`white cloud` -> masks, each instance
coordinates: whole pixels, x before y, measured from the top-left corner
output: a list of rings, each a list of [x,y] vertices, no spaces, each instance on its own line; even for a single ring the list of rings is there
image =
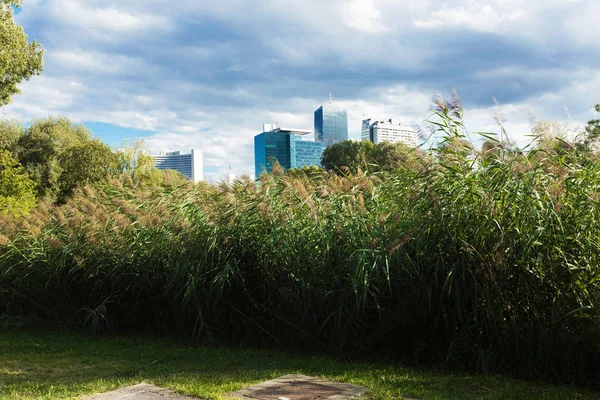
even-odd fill
[[[342,18],[346,26],[367,33],[382,33],[388,31],[388,29],[381,19],[381,13],[379,9],[375,7],[372,0],[351,0],[349,4],[342,7]]]
[[[42,118],[51,115],[55,116],[64,115],[75,103],[78,97],[85,93],[86,87],[81,83],[73,80],[50,77],[41,75],[25,82],[20,85],[22,94],[15,96],[12,103],[2,108],[2,112],[6,115],[23,119]]]
[[[84,50],[74,51],[66,51],[58,50],[48,55],[47,59],[56,63],[63,68],[74,69],[95,74],[112,75],[120,73],[130,73],[134,71],[144,71],[147,67],[142,59],[119,54],[117,54],[83,51]]]
[[[600,12],[596,1],[528,0],[389,0],[292,0],[175,2],[163,0],[27,0],[17,18],[31,38],[39,39],[47,51],[44,75],[22,84],[23,93],[1,112],[25,119],[64,115],[76,121],[95,121],[156,132],[147,139],[153,151],[184,150],[195,146],[204,150],[206,166],[224,172],[230,162],[236,174],[253,173],[253,137],[265,123],[277,121],[282,126],[312,129],[314,111],[333,92],[335,101],[349,110],[350,137],[358,139],[362,118],[397,119],[407,123],[426,119],[434,89],[447,92],[456,85],[466,88],[460,94],[466,106],[467,126],[472,130],[494,130],[492,95],[499,96],[508,119],[506,128],[521,141],[528,130],[531,113],[547,119],[562,119],[565,104],[572,112],[574,122],[581,123],[595,116],[589,108],[599,100],[600,84],[596,15]],[[490,52],[490,37],[495,39],[494,46],[505,46]]]
[[[453,7],[445,5],[438,9],[433,10],[426,17],[417,19],[414,22],[415,26],[420,28],[435,29],[443,28],[464,27],[478,31],[491,32],[497,32],[507,24],[518,21],[523,18],[526,14],[524,10],[519,8],[515,9],[511,7],[492,6],[488,4],[482,4],[477,1],[473,0],[468,2],[466,6],[457,6]]]
[[[580,1],[581,4],[575,4],[569,8],[571,12],[567,15],[563,32],[570,38],[582,45],[588,47],[590,51],[597,51],[600,46],[600,42],[598,39],[598,17],[600,14],[600,4],[597,2],[590,2]]]
[[[121,34],[158,29],[170,29],[170,22],[159,12],[152,14],[140,12],[133,12],[126,9],[120,9],[116,6],[112,7],[103,7],[99,5],[95,7],[87,3],[75,0],[56,0],[48,2],[48,6],[52,17],[60,19],[63,23],[86,30],[101,33],[116,33]]]

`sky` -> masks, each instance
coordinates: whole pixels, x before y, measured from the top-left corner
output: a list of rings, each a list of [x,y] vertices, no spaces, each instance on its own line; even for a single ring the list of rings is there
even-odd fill
[[[527,144],[532,123],[537,120],[561,120],[582,128],[587,120],[594,118],[593,106],[600,101],[600,45],[598,25],[600,2],[596,0],[209,0],[177,2],[161,0],[25,0],[15,18],[31,39],[42,43],[46,51],[43,74],[19,85],[22,91],[8,106],[0,108],[0,117],[30,121],[36,118],[65,116],[86,126],[113,148],[142,137],[151,152],[199,149],[204,152],[205,176],[216,182],[230,172],[253,175],[253,137],[262,131],[262,123],[313,130],[313,111],[327,102],[331,92],[335,104],[348,110],[350,139],[360,139],[361,119],[396,119],[408,124],[421,123],[428,118],[436,91],[448,98],[455,87],[465,110],[465,122],[469,131],[499,132],[493,117],[500,109],[509,135],[520,144]]]

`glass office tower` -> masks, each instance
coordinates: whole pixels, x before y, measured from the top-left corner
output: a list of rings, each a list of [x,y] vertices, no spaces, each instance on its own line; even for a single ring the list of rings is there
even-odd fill
[[[154,165],[157,169],[164,170],[170,169],[178,171],[194,182],[198,182],[203,180],[203,156],[202,152],[193,148],[189,154],[183,154],[179,151],[154,154],[150,154],[154,161]]]
[[[306,135],[310,131],[287,130],[279,128],[275,128],[274,130],[262,133],[254,137],[255,167],[255,176],[258,178],[263,171],[271,172],[276,161],[283,169],[298,168],[312,165],[321,166],[321,158],[326,145],[322,143],[303,141],[301,135]]]
[[[324,143],[328,146],[337,143],[348,140],[348,122],[346,110],[338,109],[330,104],[319,107],[314,113],[314,127],[315,141],[318,142]]]
[[[308,141],[304,141],[297,137],[296,136],[295,145],[295,165],[291,168],[301,168],[305,166],[309,166],[313,165],[317,166],[321,166],[321,159],[324,151],[327,146],[323,143]]]
[[[273,167],[276,162],[286,169],[292,168],[291,163],[292,156],[291,151],[291,145],[293,141],[292,135],[276,132],[264,132],[254,137],[255,161],[255,176],[258,178],[263,171],[271,172]]]

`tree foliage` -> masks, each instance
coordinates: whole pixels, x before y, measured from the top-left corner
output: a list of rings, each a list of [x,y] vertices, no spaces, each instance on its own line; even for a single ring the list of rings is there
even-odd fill
[[[18,8],[21,4],[21,0],[0,0],[0,41],[1,45],[0,54],[0,106],[10,103],[12,95],[20,93],[17,85],[24,79],[29,80],[32,76],[37,75],[41,72],[43,64],[43,51],[41,45],[35,41],[28,43],[27,36],[21,26],[15,23],[14,19],[13,6]]]
[[[102,142],[96,139],[92,139],[80,145],[72,147],[65,151],[61,163],[62,173],[60,181],[60,197],[65,197],[71,195],[73,191],[77,186],[97,182],[105,179],[118,168],[117,156]]]
[[[423,160],[424,153],[417,149],[411,149],[407,145],[400,143],[390,143],[386,142],[375,144],[369,141],[345,141],[328,147],[324,152],[322,158],[322,165],[327,170],[355,173],[358,169],[372,171],[391,171],[403,166],[409,168],[415,168],[419,166]]]
[[[373,146],[370,152],[367,151],[367,159],[377,170],[389,171],[404,167],[412,169],[417,168],[423,164],[425,153],[419,149],[412,149],[407,145],[400,143],[394,143],[382,142]]]
[[[356,172],[357,168],[365,167],[367,161],[366,158],[367,149],[373,146],[372,142],[362,141],[360,142],[347,140],[327,147],[324,152],[322,158],[322,165],[327,170],[338,170],[342,167],[347,167],[352,172]]]
[[[0,150],[0,214],[8,214],[16,217],[28,214],[30,210],[34,208],[36,204],[36,198],[34,190],[35,184],[27,175],[17,160],[15,160],[9,152],[5,150]]]
[[[127,144],[116,152],[118,171],[130,177],[136,186],[140,184],[148,184],[158,186],[162,184],[164,179],[170,180],[175,179],[184,180],[184,176],[176,171],[169,172],[169,176],[164,176],[163,172],[154,167],[154,161],[147,151],[143,140],[139,140],[132,144]],[[173,173],[181,175],[178,179],[173,174]]]
[[[108,147],[97,139],[93,138],[90,130],[84,126],[73,124],[68,118],[60,118],[56,119],[50,118],[37,120],[25,131],[16,144],[15,153],[30,177],[35,182],[37,194],[42,197],[47,197],[53,200],[60,200],[69,195],[77,185],[95,182],[106,178],[110,172],[116,168],[117,162],[116,158]]]
[[[22,123],[16,120],[0,120],[0,150],[6,150],[11,152],[11,153],[15,152],[19,141],[25,134],[25,130]]]

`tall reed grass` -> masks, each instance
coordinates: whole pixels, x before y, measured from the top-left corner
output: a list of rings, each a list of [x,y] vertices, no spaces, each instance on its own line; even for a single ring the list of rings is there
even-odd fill
[[[0,220],[0,315],[33,317],[51,323],[97,330],[138,331],[221,338],[253,344],[357,354],[486,371],[507,371],[518,375],[584,382],[600,379],[600,317],[597,306],[600,299],[600,164],[570,147],[554,151],[542,148],[525,154],[513,151],[499,143],[490,157],[473,154],[462,120],[460,104],[439,102],[433,118],[444,143],[421,169],[401,169],[393,173],[341,175],[319,172],[263,175],[258,185],[246,179],[232,185],[200,186],[177,182],[160,186],[137,186],[120,177],[104,185],[82,188],[65,205],[53,206],[44,203],[28,218]]]

